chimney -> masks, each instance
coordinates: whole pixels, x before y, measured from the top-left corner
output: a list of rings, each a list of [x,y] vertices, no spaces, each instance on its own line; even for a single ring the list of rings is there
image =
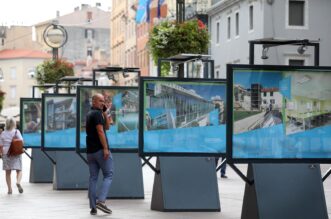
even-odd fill
[[[101,3],[100,2],[96,2],[96,7],[101,7]]]
[[[56,13],[56,18],[59,18],[60,16],[60,11],[57,10]]]
[[[88,4],[81,4],[81,10],[87,9],[88,8]]]
[[[74,8],[74,12],[80,11],[79,10],[79,6],[78,6]]]

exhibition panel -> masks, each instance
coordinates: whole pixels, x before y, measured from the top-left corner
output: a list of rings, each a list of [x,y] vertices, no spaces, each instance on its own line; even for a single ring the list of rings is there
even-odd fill
[[[159,78],[141,77],[140,84],[140,129],[139,136],[140,155],[169,155],[174,156],[178,155],[189,156],[219,156],[225,153],[225,139],[226,135],[225,130],[226,110],[226,85],[224,80],[194,79]]]
[[[77,92],[77,110],[78,108],[77,135],[78,139],[77,144],[77,151],[83,152],[86,151],[86,116],[92,105],[92,95],[99,93],[103,95],[105,99],[105,104],[108,108],[106,112],[112,118],[113,124],[111,125],[109,130],[106,130],[106,135],[109,142],[110,149],[113,151],[138,151],[138,112],[139,108],[138,97],[138,87],[127,87],[123,86],[119,87],[99,86],[95,87],[91,86],[79,86]]]
[[[41,146],[41,123],[42,117],[41,119],[42,109],[42,102],[40,98],[20,98],[20,125],[23,137],[24,137],[24,147],[27,148],[40,148]]]
[[[43,94],[42,97],[42,150],[74,150],[76,146],[76,104],[76,95],[62,94]]]
[[[228,138],[228,154],[230,159],[236,162],[259,161],[284,162],[286,160],[290,162],[329,162],[331,157],[331,67],[266,66],[250,65],[228,65],[228,77],[229,83],[228,92],[229,96],[228,103],[228,124],[227,128]]]

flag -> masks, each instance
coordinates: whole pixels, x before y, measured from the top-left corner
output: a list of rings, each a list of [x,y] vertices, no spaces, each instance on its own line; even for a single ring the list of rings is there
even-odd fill
[[[158,0],[157,15],[158,18],[162,17],[161,16],[161,8],[162,4],[166,1],[164,0]]]
[[[147,3],[148,0],[139,0],[138,7],[136,15],[136,23],[141,23],[146,21],[147,17],[147,13],[146,9]]]
[[[150,8],[151,0],[139,0],[138,7],[136,15],[136,23],[150,22]]]
[[[151,0],[147,0],[146,5],[146,22],[150,22],[150,6]]]

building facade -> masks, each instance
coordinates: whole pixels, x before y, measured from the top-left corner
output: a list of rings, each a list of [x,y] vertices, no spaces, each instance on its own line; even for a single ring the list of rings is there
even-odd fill
[[[218,78],[226,78],[226,64],[249,64],[249,40],[274,38],[288,40],[299,39],[320,40],[320,65],[329,65],[331,58],[328,53],[331,49],[331,44],[329,38],[331,29],[319,24],[324,20],[329,20],[331,17],[327,10],[331,8],[331,2],[322,0],[313,1],[309,0],[228,0],[218,1],[214,0],[212,7],[208,10],[209,20],[209,28],[211,35],[210,53],[215,61],[215,76]],[[268,55],[268,59],[261,59],[262,46],[255,46],[255,64],[294,65],[314,65],[314,49],[309,47],[307,51],[302,55],[297,52],[298,46],[281,46],[269,48]]]
[[[19,107],[19,102],[21,97],[32,97],[32,87],[37,84],[35,77],[35,71],[36,67],[40,64],[46,59],[52,58],[49,54],[43,52],[31,50],[2,50],[0,53],[0,67],[3,73],[3,79],[0,83],[0,89],[6,93],[3,108],[14,107]]]
[[[37,50],[41,49],[41,45],[35,41],[34,42],[33,35],[33,27],[29,26],[9,26],[11,27],[4,26],[0,26],[0,50],[9,49],[22,49]]]
[[[112,54],[110,62],[111,66],[115,66],[124,67],[125,65],[125,53],[126,49],[125,42],[125,38],[127,33],[126,30],[126,22],[128,22],[127,16],[128,12],[128,0],[112,0],[112,7],[111,16],[110,27],[112,31],[110,35],[110,49]]]
[[[72,13],[62,16],[58,13],[56,19],[38,23],[40,24],[35,25],[36,31],[36,40],[42,45],[44,50],[50,53],[52,49],[45,44],[43,36],[43,33],[46,27],[55,21],[57,24],[61,25],[66,29],[68,36],[68,40],[63,47],[59,49],[59,57],[68,60],[74,64],[75,72],[76,76],[91,76],[93,68],[104,67],[109,65],[110,55],[110,12],[102,10],[97,5],[94,7],[82,3],[81,7],[76,7]]]

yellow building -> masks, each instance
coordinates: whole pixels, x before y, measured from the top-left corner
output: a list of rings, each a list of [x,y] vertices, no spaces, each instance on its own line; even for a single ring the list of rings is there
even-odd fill
[[[0,72],[2,72],[0,83],[0,89],[6,93],[3,106],[4,109],[10,107],[19,107],[19,102],[21,97],[32,97],[32,89],[33,85],[36,85],[35,74],[35,70],[37,65],[41,64],[44,60],[52,57],[48,54],[43,52],[32,50],[28,50],[19,49],[15,50],[4,50],[0,51]]]

